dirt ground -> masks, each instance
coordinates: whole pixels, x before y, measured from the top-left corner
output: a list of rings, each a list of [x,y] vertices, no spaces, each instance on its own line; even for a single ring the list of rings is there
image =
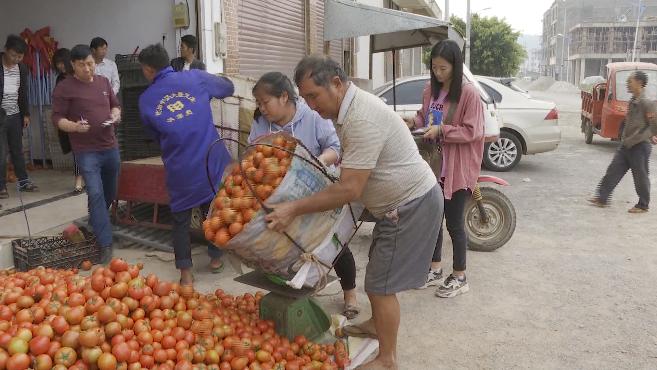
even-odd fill
[[[657,211],[642,215],[631,215],[626,212],[637,200],[629,174],[621,183],[609,209],[592,208],[586,202],[610,161],[617,144],[597,137],[592,145],[586,145],[579,131],[579,96],[575,94],[554,94],[534,92],[535,97],[558,102],[563,137],[561,145],[555,152],[525,157],[513,171],[496,175],[510,181],[511,187],[502,189],[514,203],[518,218],[515,235],[506,246],[493,253],[468,252],[468,278],[471,289],[466,295],[451,299],[435,298],[433,289],[407,292],[400,295],[402,319],[399,335],[399,369],[657,369],[657,297],[654,283],[657,279],[657,239],[654,235],[657,222]],[[236,274],[229,266],[220,275],[209,274],[203,248],[196,248],[194,257],[198,290],[208,292],[220,287],[231,293],[239,294],[256,289],[232,281]],[[146,262],[146,272],[154,272],[166,279],[177,280],[172,254],[147,252],[139,248],[118,249],[115,254],[134,262]],[[370,312],[362,286],[372,225],[363,227],[351,246],[357,261],[359,298],[363,311],[359,319],[368,319]],[[322,291],[318,300],[329,313],[339,312],[342,302],[338,286],[333,286]],[[451,250],[448,237],[444,260],[451,265]],[[651,181],[654,187],[657,170],[653,161]]]
[[[513,172],[496,174],[511,182],[511,187],[503,189],[515,205],[518,219],[515,235],[507,245],[493,253],[469,252],[468,257],[468,276],[471,290],[467,295],[447,300],[435,298],[432,291],[409,292],[401,296],[403,315],[400,336],[400,361],[403,369],[582,369],[657,368],[657,323],[654,312],[657,301],[653,282],[657,277],[657,246],[654,228],[657,220],[657,214],[631,215],[626,212],[637,200],[629,173],[618,187],[610,208],[600,209],[589,206],[586,202],[610,161],[617,144],[597,137],[592,145],[586,145],[579,131],[579,95],[534,93],[534,97],[557,102],[561,112],[562,143],[556,151],[523,158]],[[657,183],[655,161],[651,165],[651,184]]]

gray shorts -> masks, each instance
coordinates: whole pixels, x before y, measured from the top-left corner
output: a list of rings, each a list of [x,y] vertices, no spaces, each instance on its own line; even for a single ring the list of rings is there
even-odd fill
[[[369,253],[369,260],[366,270],[364,286],[367,293],[379,295],[390,295],[407,290],[420,287],[425,283],[441,225],[443,213],[443,197],[440,185],[437,185],[424,195],[401,206],[394,211],[388,212],[384,218],[377,220],[373,234],[373,239]]]

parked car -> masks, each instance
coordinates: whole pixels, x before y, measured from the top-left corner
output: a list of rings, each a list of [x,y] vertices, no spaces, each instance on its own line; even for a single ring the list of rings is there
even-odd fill
[[[561,132],[558,123],[558,112],[555,103],[528,98],[526,95],[513,90],[487,77],[475,76],[475,78],[493,100],[503,121],[500,137],[496,142],[486,144],[483,161],[484,166],[488,169],[495,171],[508,171],[518,164],[523,154],[536,154],[555,150],[559,145],[561,138]]]
[[[523,89],[515,84],[514,85],[515,78],[513,77],[486,77],[511,89],[524,95],[528,98],[532,98],[531,97],[528,90]]]
[[[397,79],[394,100],[392,82],[389,82],[375,89],[373,93],[378,96],[389,105],[394,107],[393,101],[396,99],[396,111],[404,118],[413,118],[422,107],[422,92],[430,77],[429,75],[422,75],[411,77]],[[485,111],[485,118],[488,122],[501,128],[502,124],[502,119],[497,111],[493,100],[479,84],[464,64],[464,76],[468,81],[473,82],[479,92]]]

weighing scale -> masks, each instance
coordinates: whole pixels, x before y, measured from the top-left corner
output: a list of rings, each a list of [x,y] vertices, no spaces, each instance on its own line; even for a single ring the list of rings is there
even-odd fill
[[[264,320],[272,320],[275,324],[277,333],[284,335],[291,340],[298,335],[302,335],[313,341],[317,341],[331,326],[329,317],[312,296],[316,290],[308,288],[295,289],[285,285],[282,279],[277,277],[272,278],[267,274],[260,271],[253,271],[237,277],[235,281],[258,288],[269,291],[260,301],[260,318]],[[328,283],[336,281],[337,277],[327,276]],[[277,282],[273,282],[277,279],[281,280]]]

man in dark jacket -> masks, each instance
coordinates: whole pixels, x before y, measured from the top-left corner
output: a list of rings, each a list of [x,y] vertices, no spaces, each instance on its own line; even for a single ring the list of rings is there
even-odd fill
[[[186,35],[181,38],[180,50],[181,52],[181,57],[175,58],[171,61],[171,65],[176,72],[194,69],[205,70],[206,66],[200,60],[196,59],[195,54],[198,47],[198,41],[196,37],[192,35]]]
[[[633,96],[628,106],[628,110],[621,138],[621,144],[598,187],[596,197],[589,200],[594,206],[605,207],[613,191],[627,172],[631,169],[636,191],[639,197],[639,202],[628,211],[632,213],[644,213],[648,211],[650,196],[649,159],[653,144],[657,144],[657,105],[644,94],[648,79],[647,75],[642,71],[634,71],[627,80],[628,90]]]
[[[8,145],[12,163],[17,177],[20,191],[36,191],[37,187],[28,179],[23,153],[22,142],[23,129],[28,127],[30,123],[29,105],[27,96],[28,70],[27,66],[21,62],[27,49],[27,43],[17,35],[9,35],[6,40],[4,53],[0,54],[1,63],[0,64],[0,199],[5,199],[9,197],[6,185],[6,145]]]

